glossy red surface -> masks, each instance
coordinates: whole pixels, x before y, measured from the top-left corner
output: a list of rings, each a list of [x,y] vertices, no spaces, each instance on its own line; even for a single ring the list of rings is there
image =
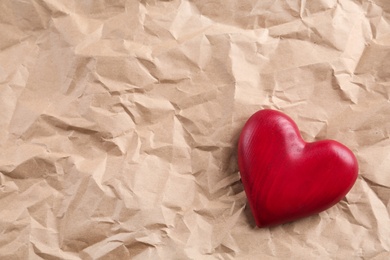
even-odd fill
[[[356,180],[358,172],[357,160],[351,151],[343,145],[335,141],[329,140],[307,143],[302,139],[295,123],[289,117],[282,113],[274,110],[261,110],[253,115],[246,123],[240,136],[238,147],[238,158],[241,177],[248,200],[257,225],[261,227],[280,224],[318,213],[332,206],[341,200],[352,187]]]

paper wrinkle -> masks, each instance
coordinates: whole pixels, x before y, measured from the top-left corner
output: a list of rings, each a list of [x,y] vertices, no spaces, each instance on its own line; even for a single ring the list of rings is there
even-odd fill
[[[386,0],[362,1],[222,1],[212,0],[190,1],[83,1],[5,1],[0,8],[0,229],[3,235],[0,239],[0,259],[240,259],[277,258],[387,259],[390,254],[390,162],[389,88],[390,70],[390,6]],[[359,161],[360,175],[354,187],[340,203],[325,212],[292,223],[265,229],[256,229],[239,176],[236,147],[240,131],[250,115],[262,108],[278,109],[292,117],[298,125],[305,141],[334,139],[343,143],[355,153]]]

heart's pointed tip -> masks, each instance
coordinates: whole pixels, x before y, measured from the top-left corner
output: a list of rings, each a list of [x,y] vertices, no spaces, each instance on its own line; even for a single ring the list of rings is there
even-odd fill
[[[256,227],[258,228],[262,228],[260,229],[265,228],[269,228],[277,225],[278,224],[271,225],[273,224],[258,223],[256,223]]]
[[[276,227],[280,225],[282,225],[286,223],[287,223],[292,221],[285,221],[269,222],[257,222],[256,220],[256,227],[259,228],[263,229],[264,228],[271,228]]]

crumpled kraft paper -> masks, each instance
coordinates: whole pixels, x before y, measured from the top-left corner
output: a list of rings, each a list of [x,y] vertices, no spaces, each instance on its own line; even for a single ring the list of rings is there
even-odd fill
[[[206,0],[193,1],[121,0],[111,1],[3,0],[0,6],[0,259],[327,259],[390,259],[390,2],[383,0],[260,1]],[[359,178],[350,193],[337,205],[317,215],[273,228],[256,228],[241,184],[237,163],[237,140],[244,123],[254,112],[264,108],[278,109],[296,120],[305,140],[334,139],[348,146],[356,155],[360,164]]]

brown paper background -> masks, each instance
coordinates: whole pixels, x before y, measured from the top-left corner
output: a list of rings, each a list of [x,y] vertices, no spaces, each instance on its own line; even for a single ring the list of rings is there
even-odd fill
[[[1,0],[0,8],[0,259],[353,259],[390,259],[390,2],[386,0],[257,1],[253,0],[154,1],[116,0],[80,1],[42,0]],[[334,139],[347,145],[356,155],[360,164],[359,178],[347,197],[330,209],[317,215],[277,227],[259,229],[255,227],[240,180],[237,163],[236,146],[240,131],[250,115],[263,107],[277,109],[294,118],[305,140]]]

